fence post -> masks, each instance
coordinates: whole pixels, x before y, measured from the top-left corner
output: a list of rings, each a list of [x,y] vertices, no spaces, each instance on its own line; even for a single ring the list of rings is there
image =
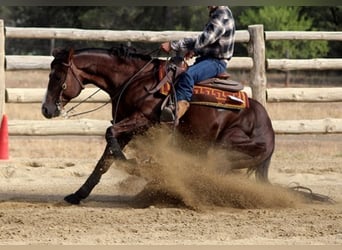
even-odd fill
[[[248,45],[248,55],[252,58],[253,62],[253,66],[250,72],[250,77],[252,92],[253,99],[255,99],[261,103],[262,105],[266,107],[266,87],[267,83],[266,74],[266,69],[265,46],[264,29],[263,25],[249,25],[248,30],[250,35],[250,39]]]
[[[0,113],[1,117],[0,119],[2,119],[3,115],[5,112],[5,31],[4,22],[1,18],[0,20]]]

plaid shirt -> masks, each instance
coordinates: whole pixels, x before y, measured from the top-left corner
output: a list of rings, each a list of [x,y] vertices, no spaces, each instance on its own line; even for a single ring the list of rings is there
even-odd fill
[[[233,55],[234,48],[235,30],[235,22],[231,10],[226,6],[218,6],[215,10],[210,13],[210,19],[206,25],[202,33],[196,38],[186,38],[176,41],[171,41],[171,48],[176,51],[188,51],[193,50],[197,56],[205,56],[217,58],[222,59],[230,60]]]

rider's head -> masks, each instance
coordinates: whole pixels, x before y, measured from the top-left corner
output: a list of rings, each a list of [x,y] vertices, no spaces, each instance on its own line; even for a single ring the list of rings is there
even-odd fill
[[[210,12],[214,11],[218,6],[207,6],[209,11]]]

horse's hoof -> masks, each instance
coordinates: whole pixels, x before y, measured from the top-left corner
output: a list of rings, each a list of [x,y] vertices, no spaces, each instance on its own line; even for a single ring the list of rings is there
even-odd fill
[[[80,204],[80,198],[75,194],[71,194],[67,196],[64,198],[65,201],[71,204],[78,205]]]

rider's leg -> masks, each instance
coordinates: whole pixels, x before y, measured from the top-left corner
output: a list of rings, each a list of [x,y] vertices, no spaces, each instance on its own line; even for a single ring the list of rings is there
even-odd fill
[[[176,97],[178,102],[177,105],[178,109],[177,121],[182,117],[189,107],[189,103],[191,99],[193,91],[194,84],[201,81],[215,76],[225,71],[226,67],[226,63],[221,60],[210,58],[200,58],[193,65],[188,68],[188,70],[180,75],[177,83],[176,90]],[[168,107],[165,107],[161,115],[161,121],[173,121],[174,119],[172,108]]]

